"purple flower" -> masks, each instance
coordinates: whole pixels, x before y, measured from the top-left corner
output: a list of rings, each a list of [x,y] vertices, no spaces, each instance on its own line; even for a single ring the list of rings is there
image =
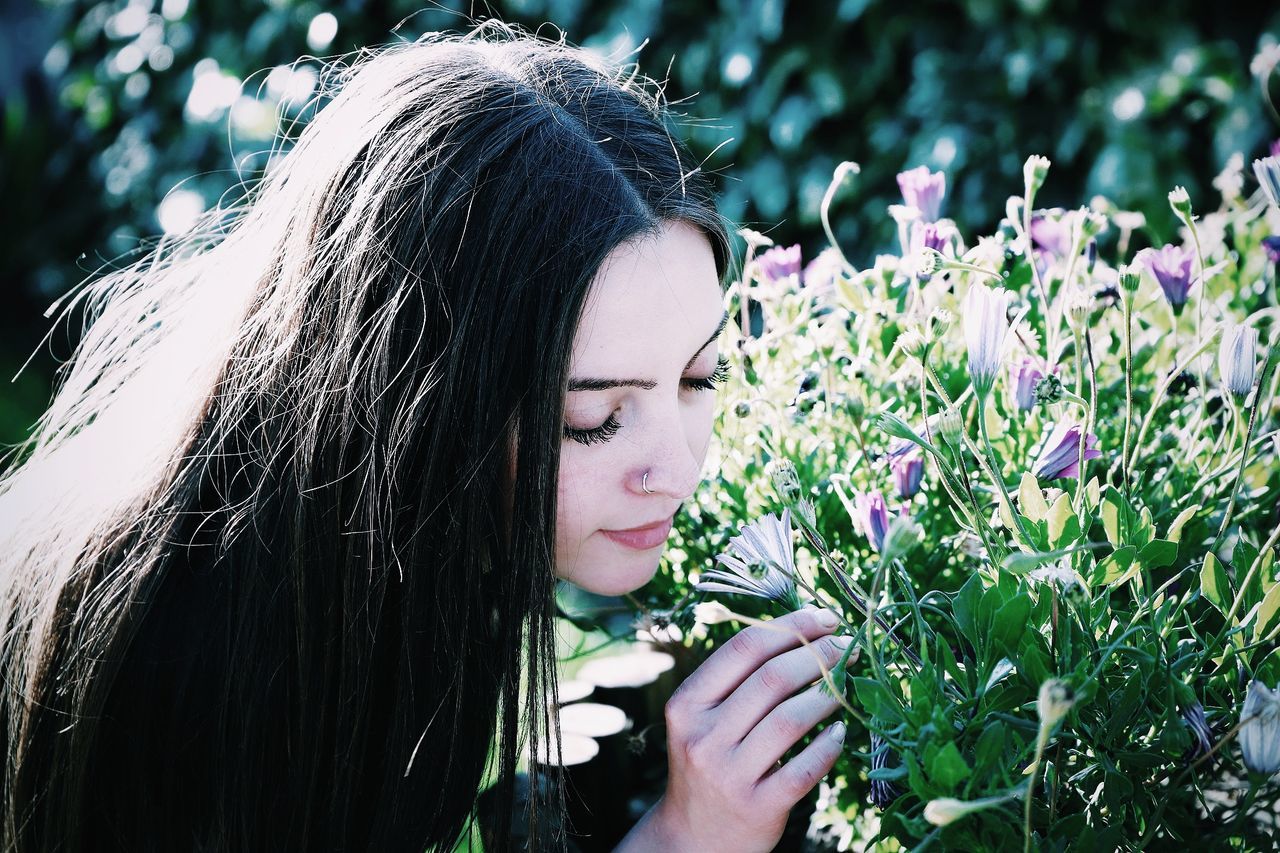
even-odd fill
[[[1044,375],[1035,365],[1034,361],[1024,358],[1015,373],[1015,399],[1018,410],[1028,411],[1034,408],[1036,404],[1035,388]]]
[[[1042,479],[1053,479],[1065,477],[1078,478],[1080,474],[1079,467],[1079,456],[1081,436],[1081,427],[1077,424],[1071,424],[1064,421],[1057,424],[1042,445],[1038,457],[1033,466],[1032,473]],[[1096,448],[1097,436],[1091,433],[1085,437],[1084,459],[1088,460],[1101,457],[1102,453]]]
[[[1141,250],[1135,258],[1135,262],[1144,266],[1156,279],[1175,314],[1179,314],[1187,301],[1193,283],[1192,268],[1195,255],[1192,249],[1169,244],[1158,250],[1149,248]]]
[[[876,779],[871,781],[870,792],[871,801],[877,808],[885,809],[900,795],[899,791],[890,781]],[[871,765],[873,770],[883,769],[888,766],[888,758],[890,754],[889,745],[877,734],[871,732],[870,739]]]
[[[828,246],[804,267],[802,278],[803,283],[806,288],[811,288],[815,294],[822,294],[829,290],[841,276],[846,266],[839,251],[833,247]]]
[[[1271,142],[1269,149],[1270,156],[1280,157],[1280,137]]]
[[[963,302],[963,316],[969,359],[970,378],[979,399],[983,398],[991,388],[998,373],[1004,356],[1006,338],[1011,327],[1007,315],[1007,307],[1012,294],[1003,288],[991,288],[979,281],[970,285]]]
[[[1262,244],[1267,257],[1270,262],[1274,264],[1280,264],[1280,235],[1274,235],[1262,238]]]
[[[912,498],[919,491],[923,473],[923,461],[921,453],[917,450],[900,456],[891,458],[890,465],[897,495],[904,500]]]
[[[789,247],[776,246],[766,251],[757,259],[764,278],[773,282],[781,281],[791,276],[799,276],[801,272],[801,247],[797,244]]]
[[[858,522],[863,532],[868,538],[875,549],[879,552],[883,545],[885,534],[889,526],[889,515],[884,499],[878,492],[857,492],[855,499],[855,505],[858,515]]]
[[[1029,229],[1033,244],[1044,251],[1063,259],[1070,254],[1072,247],[1072,229],[1070,220],[1059,208],[1047,213],[1032,214]]]
[[[925,166],[921,166],[899,173],[896,177],[905,203],[919,210],[923,221],[932,222],[939,218],[942,199],[945,194],[946,181],[944,172],[932,172]]]
[[[1181,713],[1182,720],[1191,733],[1193,740],[1192,744],[1183,757],[1183,761],[1190,761],[1208,753],[1211,748],[1212,732],[1208,725],[1203,707],[1199,702],[1195,702],[1188,708],[1184,709]]]

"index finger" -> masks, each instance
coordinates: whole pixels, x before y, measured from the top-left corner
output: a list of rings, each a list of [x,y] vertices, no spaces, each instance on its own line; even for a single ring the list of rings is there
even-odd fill
[[[687,701],[707,706],[716,705],[726,698],[765,662],[780,654],[832,633],[838,623],[838,617],[830,610],[807,607],[766,622],[745,628],[717,650],[680,685],[679,692]]]

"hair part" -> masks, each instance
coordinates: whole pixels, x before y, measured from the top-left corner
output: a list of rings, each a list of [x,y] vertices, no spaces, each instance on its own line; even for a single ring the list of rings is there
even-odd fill
[[[394,850],[452,846],[464,831],[486,771],[497,777],[499,812],[510,814],[519,755],[560,750],[555,703],[554,586],[555,499],[565,391],[574,334],[593,278],[612,249],[682,220],[708,235],[722,280],[731,261],[729,239],[705,176],[670,129],[660,86],[576,48],[489,22],[462,36],[435,33],[330,65],[322,107],[280,161],[237,205],[211,212],[199,229],[88,285],[67,304],[91,317],[50,406],[0,482],[0,654],[5,850],[311,848]],[[543,807],[564,808],[557,779]],[[536,847],[539,802],[529,812]]]

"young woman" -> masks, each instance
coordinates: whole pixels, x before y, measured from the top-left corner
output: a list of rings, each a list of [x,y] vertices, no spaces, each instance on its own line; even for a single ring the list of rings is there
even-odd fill
[[[706,179],[667,128],[663,104],[646,83],[571,47],[488,24],[463,37],[437,35],[358,56],[291,150],[242,203],[81,293],[90,324],[46,414],[0,483],[0,729],[4,755],[4,850],[448,850],[462,834],[490,765],[507,806],[518,755],[557,739],[546,708],[554,695],[553,590],[557,576],[602,594],[636,589],[653,575],[672,516],[697,485],[712,421],[729,243]],[[667,794],[623,842],[626,849],[770,849],[789,811],[837,757],[838,738],[823,735],[783,766],[777,760],[836,705],[808,686],[840,652],[832,640],[799,647],[833,630],[812,608],[785,618],[792,634],[746,629],[691,676],[668,704],[671,769]]]

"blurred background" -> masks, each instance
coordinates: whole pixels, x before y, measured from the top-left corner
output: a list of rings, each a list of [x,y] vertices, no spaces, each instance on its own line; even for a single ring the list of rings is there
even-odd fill
[[[845,159],[860,162],[863,172],[838,200],[837,233],[851,261],[861,267],[896,240],[885,207],[899,200],[894,175],[920,163],[948,172],[947,214],[968,234],[994,228],[1009,193],[1021,190],[1021,162],[1034,152],[1053,159],[1052,179],[1037,200],[1045,205],[1076,204],[1098,193],[1146,214],[1154,235],[1174,230],[1164,195],[1174,184],[1186,184],[1194,200],[1208,198],[1211,181],[1234,151],[1258,157],[1280,127],[1264,108],[1249,61],[1280,32],[1280,14],[1266,4],[1113,1],[1105,4],[1038,0],[974,0],[904,4],[874,0],[719,0],[506,0],[489,3],[407,0],[106,0],[0,0],[0,258],[0,443],[9,445],[25,436],[46,403],[56,364],[70,353],[78,327],[62,327],[41,347],[52,323],[42,314],[60,294],[135,255],[160,233],[183,231],[198,213],[263,169],[280,121],[307,101],[323,58],[492,16],[534,28],[550,21],[575,42],[621,58],[633,51],[645,74],[669,79],[668,98],[685,99],[681,129],[717,178],[725,212],[737,222],[815,251],[822,241],[818,207],[834,166]]]

